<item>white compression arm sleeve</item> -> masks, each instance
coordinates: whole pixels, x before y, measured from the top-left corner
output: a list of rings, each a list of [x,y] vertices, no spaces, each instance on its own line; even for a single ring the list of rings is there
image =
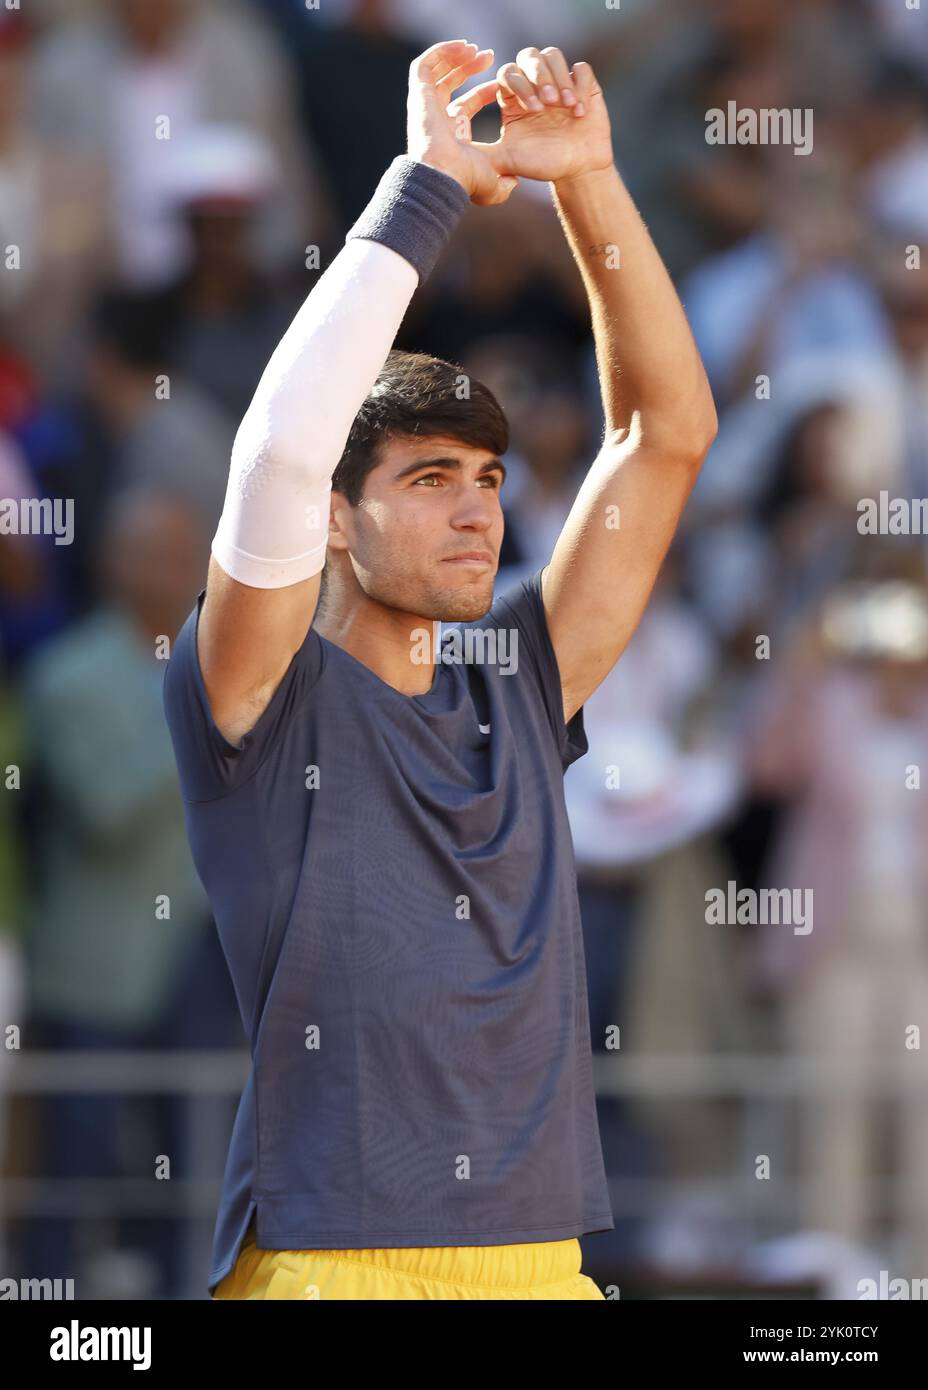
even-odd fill
[[[383,365],[417,285],[431,269],[449,233],[469,200],[465,189],[446,174],[401,156],[388,168],[369,206],[348,233],[346,244],[318,280],[269,361],[234,441],[224,508],[210,549],[223,570],[238,582],[257,588],[282,588],[315,575],[324,568],[332,480],[355,417]]]

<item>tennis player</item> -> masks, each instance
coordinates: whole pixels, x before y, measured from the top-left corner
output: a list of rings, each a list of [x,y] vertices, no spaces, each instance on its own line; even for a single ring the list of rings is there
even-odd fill
[[[456,101],[453,93],[492,63],[492,52],[458,40],[433,45],[410,66],[407,153],[396,158],[274,352],[238,432],[206,582],[175,643],[163,688],[195,862],[211,901],[254,1059],[233,1127],[208,1286],[215,1299],[603,1299],[581,1268],[580,1235],[614,1227],[595,1112],[584,955],[563,772],[587,750],[582,706],[620,657],[637,624],[717,423],[710,392],[677,295],[615,167],[604,98],[590,65],[531,47]],[[508,425],[492,393],[452,363],[390,349],[409,302],[468,204],[502,204],[520,178],[546,180],[589,297],[607,428],[547,566],[494,602]],[[493,145],[473,141],[469,121],[496,101],[503,130]]]

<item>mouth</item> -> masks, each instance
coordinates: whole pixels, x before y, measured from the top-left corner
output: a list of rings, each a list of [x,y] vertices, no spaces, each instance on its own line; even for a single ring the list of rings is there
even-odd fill
[[[487,566],[492,565],[494,559],[489,553],[473,551],[474,552],[464,552],[458,555],[446,558],[442,563],[457,564],[471,564]]]

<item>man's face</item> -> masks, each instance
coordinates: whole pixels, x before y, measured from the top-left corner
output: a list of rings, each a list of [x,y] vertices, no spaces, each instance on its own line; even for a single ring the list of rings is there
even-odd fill
[[[340,494],[332,493],[339,533],[330,536],[330,548],[349,555],[355,580],[368,598],[385,606],[431,620],[469,621],[483,616],[490,608],[504,526],[499,490],[506,470],[494,455],[449,437],[436,437],[392,440],[383,445],[379,464],[365,478],[363,497],[357,508],[351,508]]]

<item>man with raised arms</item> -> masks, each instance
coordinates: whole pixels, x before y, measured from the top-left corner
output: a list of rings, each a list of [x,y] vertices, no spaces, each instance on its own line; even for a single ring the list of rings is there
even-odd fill
[[[582,706],[617,661],[636,627],[717,424],[712,399],[679,299],[614,164],[608,115],[593,69],[553,48],[529,48],[460,98],[453,94],[494,55],[459,40],[433,45],[410,68],[407,141],[274,352],[238,432],[206,583],[178,637],[165,679],[165,708],[176,752],[193,856],[211,901],[254,1058],[232,1134],[208,1287],[217,1298],[603,1298],[580,1268],[579,1235],[613,1227],[595,1110],[583,945],[562,774],[587,749]],[[521,179],[545,180],[588,293],[605,416],[605,434],[547,565],[494,603],[508,424],[492,394],[453,363],[391,347],[408,305],[470,200],[492,215]],[[421,659],[422,628],[480,623],[517,661]],[[503,127],[495,144],[474,142],[469,121],[494,101]]]

